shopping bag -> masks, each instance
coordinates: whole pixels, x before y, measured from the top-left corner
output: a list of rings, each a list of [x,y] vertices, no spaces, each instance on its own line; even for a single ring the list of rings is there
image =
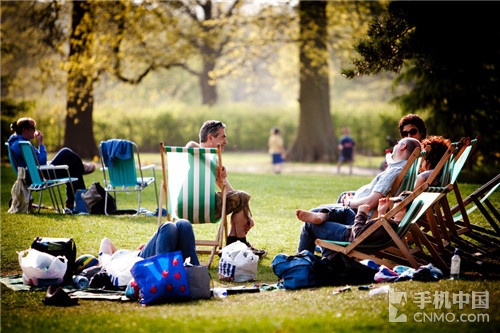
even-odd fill
[[[19,263],[23,273],[22,275],[23,283],[27,285],[41,287],[53,285],[59,285],[63,283],[68,261],[66,257],[62,256],[56,256],[30,248],[20,252],[18,254]]]
[[[66,272],[64,276],[64,282],[69,284],[72,280],[72,276],[74,272],[77,251],[75,241],[71,238],[62,238],[40,237],[36,237],[31,244],[31,248],[50,254],[54,256],[64,256],[67,260],[67,267]]]
[[[136,262],[131,270],[132,275],[140,290],[141,298],[139,302],[144,305],[149,305],[167,302],[188,300],[191,296],[189,286],[187,275],[181,251],[175,251],[161,254]]]
[[[236,241],[226,246],[222,249],[222,252],[218,267],[218,273],[219,279],[223,281],[240,282],[253,281],[255,278],[257,273],[259,257],[253,253],[253,252],[247,245],[240,241]]]

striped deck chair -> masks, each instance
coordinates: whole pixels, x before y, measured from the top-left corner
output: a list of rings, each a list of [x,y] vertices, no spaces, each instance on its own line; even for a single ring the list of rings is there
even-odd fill
[[[426,181],[429,186],[438,178],[440,185],[449,182],[451,166],[454,164],[456,155],[463,146],[465,138],[462,141],[453,143],[448,148]],[[444,238],[440,229],[440,226],[437,222],[437,218],[433,215],[434,211],[432,207],[426,212],[426,218],[419,219],[418,223],[423,229],[424,233],[429,237],[430,241],[434,243],[439,249],[443,249],[449,243],[448,238]],[[427,234],[430,230],[431,234]]]
[[[221,163],[221,150],[214,148],[194,148],[166,146],[161,141],[160,146],[163,178],[160,197],[160,207],[163,207],[163,199],[167,208],[167,221],[173,221],[184,218],[194,224],[220,223],[218,230],[214,239],[206,240],[196,239],[197,253],[210,254],[207,266],[210,267],[217,250],[222,248],[224,239],[227,235],[226,202],[225,188],[221,192],[221,216],[216,219],[216,179],[217,169]],[[160,214],[159,216],[158,227],[162,223]]]
[[[438,261],[436,265],[442,267],[446,267],[446,263],[442,261],[432,245],[416,226],[415,223],[429,207],[442,197],[445,194],[437,193],[425,192],[428,186],[427,184],[423,184],[398,205],[393,208],[386,214],[379,217],[378,223],[374,224],[356,239],[352,242],[323,240],[318,238],[315,242],[317,245],[335,252],[341,252],[358,260],[371,259],[380,265],[384,265],[391,268],[398,264],[402,264],[417,268],[427,263],[421,260],[417,255],[423,248],[417,247],[410,248],[406,238],[411,231],[411,237],[414,244],[424,245]],[[379,228],[384,228],[391,238],[384,242],[373,243],[365,241],[369,236]],[[407,212],[396,230],[393,230],[388,221],[393,216],[404,207],[408,207]]]
[[[446,194],[440,201],[433,206],[434,218],[440,228],[442,236],[448,243],[450,240],[450,236],[456,236],[471,231],[470,222],[467,217],[463,227],[459,228],[455,225],[448,198],[449,193],[454,192],[456,199],[458,203],[464,203],[458,187],[457,180],[460,173],[467,160],[470,156],[478,141],[477,139],[472,140],[469,138],[462,138],[459,142],[454,144],[455,148],[454,152],[445,163],[442,170],[441,179],[441,186],[430,186],[428,191]],[[463,216],[467,216],[464,206],[460,204],[460,211]],[[432,174],[428,181],[433,182]]]
[[[449,251],[455,247],[459,247],[464,255],[469,255],[473,258],[477,258],[494,255],[498,251],[499,243],[498,239],[492,238],[475,231],[473,226],[470,222],[468,214],[465,207],[463,199],[458,186],[457,179],[466,162],[470,157],[478,143],[477,139],[464,138],[462,146],[458,145],[457,148],[458,153],[452,155],[447,169],[447,173],[442,181],[442,186],[436,187],[429,187],[428,191],[445,194],[432,208],[432,213],[427,213],[428,219],[439,226],[444,245],[452,244]],[[450,207],[450,196],[454,194],[457,204],[458,205],[454,213]],[[463,220],[460,224],[455,222],[454,215],[461,214]]]
[[[156,207],[159,207],[158,191],[156,183],[155,164],[142,165],[138,145],[131,141],[120,139],[111,139],[100,143],[99,149],[105,186],[103,187],[107,193],[112,193],[116,201],[117,193],[124,193],[137,192],[137,210],[133,209],[127,210],[118,210],[115,212],[108,212],[108,195],[105,199],[105,214],[128,214],[137,215],[141,209],[141,194],[149,185],[154,184],[154,188],[156,200]]]
[[[31,180],[31,184],[27,184],[28,187],[29,197],[31,197],[32,192],[39,192],[38,208],[37,212],[39,212],[42,205],[42,197],[45,190],[48,192],[55,212],[66,213],[64,201],[59,188],[64,185],[69,186],[70,190],[75,193],[72,182],[78,179],[70,177],[68,165],[40,165],[33,147],[29,141],[20,141],[19,145],[21,149],[22,155],[27,167],[27,170]],[[62,171],[63,170],[67,175],[67,177],[57,177],[56,172]]]

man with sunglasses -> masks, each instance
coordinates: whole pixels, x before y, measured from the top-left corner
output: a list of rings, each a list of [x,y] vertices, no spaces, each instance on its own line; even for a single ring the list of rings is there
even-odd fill
[[[268,253],[264,250],[260,250],[255,248],[246,240],[246,236],[249,231],[254,225],[249,206],[250,195],[243,191],[236,190],[232,187],[227,178],[227,172],[224,166],[222,170],[218,171],[217,178],[217,186],[220,188],[225,187],[227,191],[226,198],[226,213],[231,214],[229,234],[226,241],[226,245],[230,244],[238,240],[246,244],[260,259]],[[223,152],[225,146],[228,142],[225,130],[226,126],[223,122],[215,120],[206,120],[203,124],[199,132],[199,143],[191,141],[186,144],[186,147],[216,148],[219,144]],[[222,209],[222,201],[218,192],[216,202],[216,217],[220,217]]]

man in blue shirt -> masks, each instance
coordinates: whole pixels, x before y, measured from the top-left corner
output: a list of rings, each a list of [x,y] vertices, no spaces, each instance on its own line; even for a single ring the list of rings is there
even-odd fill
[[[349,163],[349,174],[352,174],[353,163],[354,159],[354,149],[355,143],[354,139],[350,135],[350,130],[347,126],[342,129],[343,136],[340,139],[338,148],[340,152],[340,155],[337,168],[337,173],[341,173],[340,172],[341,165],[345,163]]]

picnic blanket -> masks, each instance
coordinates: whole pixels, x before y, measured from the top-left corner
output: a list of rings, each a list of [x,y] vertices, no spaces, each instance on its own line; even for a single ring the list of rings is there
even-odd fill
[[[99,300],[122,301],[130,301],[130,299],[125,296],[125,291],[106,290],[104,289],[89,288],[81,290],[76,288],[72,285],[65,285],[67,286],[62,286],[64,291],[71,295],[73,297],[90,300]],[[22,274],[14,274],[16,275],[2,276],[0,278],[0,282],[6,286],[10,289],[16,291],[46,291],[48,287],[37,287],[31,286],[24,284],[22,278]]]

